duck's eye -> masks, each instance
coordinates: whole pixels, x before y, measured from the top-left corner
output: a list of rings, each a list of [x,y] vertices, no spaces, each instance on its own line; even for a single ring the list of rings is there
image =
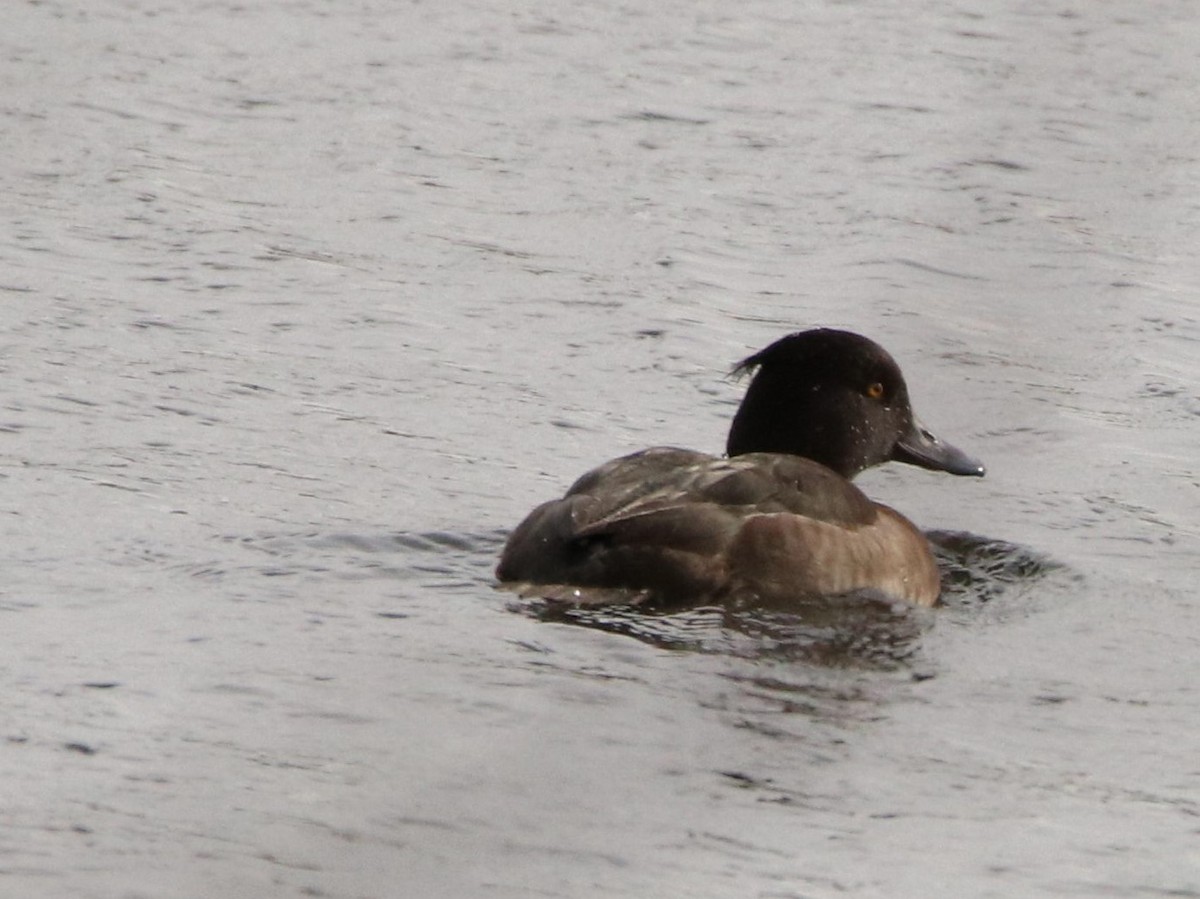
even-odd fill
[[[865,392],[866,396],[872,399],[881,399],[885,393],[883,384],[879,382],[873,382],[866,387]]]

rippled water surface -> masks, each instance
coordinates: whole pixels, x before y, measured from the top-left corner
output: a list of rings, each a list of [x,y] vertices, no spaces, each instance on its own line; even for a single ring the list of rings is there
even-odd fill
[[[248,896],[451,897],[1200,896],[1200,474],[1200,313],[1200,12],[1190,2],[740,3],[193,3],[10,3],[0,41],[3,217],[0,512],[5,560],[0,895],[53,897]],[[968,482],[895,466],[865,474],[860,485],[935,533],[948,588],[943,608],[554,610],[494,588],[491,570],[507,529],[598,461],[654,443],[718,450],[742,387],[725,376],[734,362],[786,332],[817,324],[848,327],[880,340],[904,366],[919,414],[942,435],[989,463],[987,479]]]

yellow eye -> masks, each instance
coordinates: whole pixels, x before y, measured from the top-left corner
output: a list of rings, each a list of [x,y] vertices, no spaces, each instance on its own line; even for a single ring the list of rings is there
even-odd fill
[[[871,399],[879,399],[883,397],[884,393],[884,386],[879,382],[874,382],[867,386],[864,393]]]

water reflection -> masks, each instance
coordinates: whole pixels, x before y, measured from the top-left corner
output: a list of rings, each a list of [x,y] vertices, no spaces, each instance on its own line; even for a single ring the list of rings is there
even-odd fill
[[[665,649],[720,653],[750,658],[798,660],[834,667],[896,667],[912,655],[928,612],[906,604],[887,603],[871,597],[845,597],[836,601],[808,599],[787,609],[757,606],[736,601],[693,608],[660,607],[651,602],[639,605],[574,606],[554,601],[532,600],[522,608],[542,620],[564,622],[630,636]]]
[[[941,573],[943,586],[942,605],[962,608],[975,606],[1037,586],[1046,577],[1053,573],[1066,571],[1065,566],[1043,554],[1018,544],[960,531],[931,531],[926,534],[930,541]]]

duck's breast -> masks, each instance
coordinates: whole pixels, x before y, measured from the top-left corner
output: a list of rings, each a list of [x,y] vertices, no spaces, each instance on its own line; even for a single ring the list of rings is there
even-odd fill
[[[926,539],[912,523],[888,507],[876,504],[874,519],[868,523],[853,525],[833,523],[787,512],[747,516],[727,550],[730,589],[774,599],[806,595],[832,595],[865,590],[877,591],[887,596],[926,606],[935,604],[940,593],[940,576]]]

